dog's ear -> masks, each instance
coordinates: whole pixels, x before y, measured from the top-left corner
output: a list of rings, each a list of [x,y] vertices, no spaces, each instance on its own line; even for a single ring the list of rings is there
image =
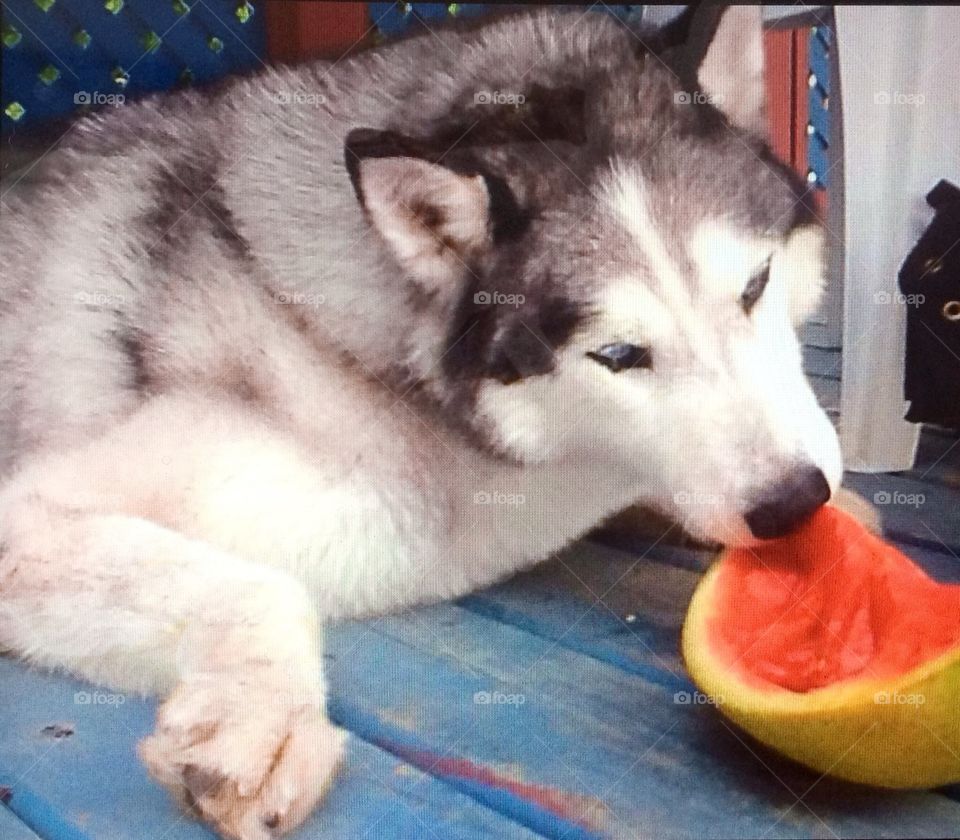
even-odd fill
[[[702,90],[710,96],[717,108],[723,112],[732,124],[761,135],[766,135],[764,60],[762,33],[762,6],[737,5],[727,7],[719,17],[697,71],[697,79]]]
[[[741,5],[725,7],[705,2],[692,4],[659,35],[663,48],[662,58],[678,76],[685,90],[701,89],[732,124],[762,135],[766,135],[763,43],[762,38],[762,7]]]
[[[462,276],[473,259],[491,245],[493,234],[491,219],[491,195],[487,179],[480,174],[459,172],[435,161],[435,154],[414,140],[392,132],[357,128],[348,135],[345,147],[345,162],[357,197],[370,222],[383,239],[401,265],[414,277],[433,286],[444,284]]]

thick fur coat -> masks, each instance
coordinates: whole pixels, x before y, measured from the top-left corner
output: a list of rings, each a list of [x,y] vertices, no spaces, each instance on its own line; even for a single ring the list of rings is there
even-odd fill
[[[226,836],[255,840],[300,823],[334,775],[345,736],[326,719],[321,659],[322,623],[460,595],[541,560],[618,510],[642,500],[705,539],[741,544],[783,530],[826,499],[841,477],[836,436],[803,377],[794,328],[814,306],[820,289],[819,233],[795,177],[773,158],[763,139],[758,15],[746,7],[724,18],[694,90],[684,91],[668,67],[614,20],[594,13],[544,11],[406,40],[336,63],[273,70],[207,91],[162,96],[86,120],[43,162],[29,192],[9,189],[0,235],[0,645],[38,664],[60,667],[99,683],[164,695],[156,730],[140,747],[154,777]]]

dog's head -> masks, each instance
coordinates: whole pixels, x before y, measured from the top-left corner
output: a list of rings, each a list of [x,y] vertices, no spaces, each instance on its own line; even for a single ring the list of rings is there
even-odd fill
[[[820,296],[822,236],[799,178],[774,158],[762,138],[763,84],[758,7],[742,7],[722,19],[689,89],[653,55],[636,55],[624,32],[619,57],[575,45],[552,64],[560,83],[548,88],[549,69],[512,94],[506,83],[496,93],[504,102],[461,99],[449,122],[417,138],[396,130],[355,129],[347,139],[346,161],[360,204],[398,267],[397,282],[409,283],[425,316],[442,319],[444,340],[416,375],[460,422],[501,454],[524,463],[582,460],[585,480],[598,475],[623,484],[626,493],[678,519],[693,535],[730,544],[787,533],[828,498],[841,476],[837,436],[803,376],[796,328],[814,308]]]

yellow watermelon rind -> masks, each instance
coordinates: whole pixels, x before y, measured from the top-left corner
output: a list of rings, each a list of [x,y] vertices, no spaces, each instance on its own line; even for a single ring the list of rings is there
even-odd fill
[[[799,694],[773,685],[768,689],[745,684],[733,670],[711,655],[707,628],[713,614],[714,589],[723,560],[722,554],[699,583],[688,610],[682,633],[682,650],[687,669],[696,685],[722,713],[757,740],[816,771],[850,781],[889,788],[920,789],[960,782],[960,646],[893,679],[856,679]]]

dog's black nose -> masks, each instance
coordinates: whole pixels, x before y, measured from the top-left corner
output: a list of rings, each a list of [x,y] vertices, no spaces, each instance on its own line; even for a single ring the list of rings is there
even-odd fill
[[[765,492],[760,502],[747,513],[744,518],[754,536],[761,539],[771,539],[787,535],[809,517],[830,498],[831,492],[827,481],[821,470],[812,466],[804,466],[789,473],[785,479]]]

